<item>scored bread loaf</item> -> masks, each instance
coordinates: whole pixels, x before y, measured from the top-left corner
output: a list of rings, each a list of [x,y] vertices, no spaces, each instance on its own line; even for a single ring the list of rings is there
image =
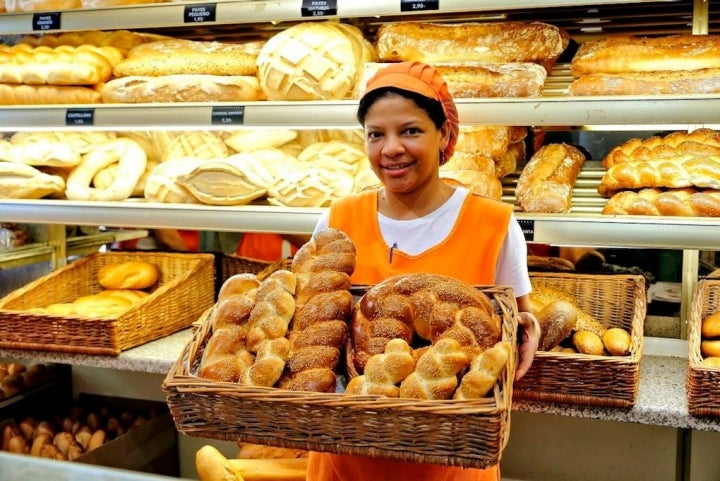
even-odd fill
[[[169,38],[162,35],[124,30],[103,31],[101,30],[86,30],[76,32],[48,33],[40,35],[29,35],[21,37],[18,42],[32,46],[41,46],[56,47],[61,45],[78,46],[87,44],[98,46],[111,46],[126,51],[140,44]]]
[[[102,99],[99,91],[92,87],[78,86],[34,85],[20,85],[4,84],[0,83],[0,105],[43,105],[66,104],[90,104],[101,103]]]
[[[585,155],[577,148],[564,143],[544,145],[533,155],[521,172],[516,187],[516,195],[518,203],[525,212],[562,213],[568,212],[572,205],[572,194],[576,180],[585,161]]]
[[[110,80],[99,89],[104,103],[147,103],[180,102],[239,101],[254,101],[264,99],[256,76],[246,76],[187,74],[185,75],[165,75],[156,77],[144,76],[129,76]]]
[[[115,77],[138,76],[156,76],[180,74],[239,75],[255,75],[256,70],[255,61],[264,41],[255,41],[235,44],[212,41],[197,41],[182,39],[169,39],[141,44],[128,51],[126,58],[114,67],[114,73]]]
[[[651,37],[628,35],[617,35],[587,42],[581,45],[571,61],[571,72],[574,77],[590,74],[599,73],[649,72],[668,71],[683,71],[716,68],[720,68],[720,35],[690,35],[682,34]]]
[[[349,237],[339,230],[329,228],[316,234],[298,250],[292,261],[291,268],[297,279],[295,298],[296,306],[289,333],[290,349],[285,370],[277,385],[282,388],[297,391],[334,392],[336,387],[335,369],[340,361],[340,352],[347,335],[347,321],[353,310],[353,298],[349,291],[351,275],[355,267],[355,247]]]
[[[381,61],[417,61],[428,63],[462,62],[467,61],[489,63],[524,62],[539,63],[547,68],[554,63],[567,46],[569,39],[564,31],[553,25],[537,22],[488,22],[447,24],[416,22],[383,23],[377,33],[377,52]]]
[[[244,205],[264,195],[267,191],[267,184],[256,180],[246,175],[242,168],[238,167],[239,161],[221,159],[217,160],[210,160],[200,163],[187,173],[179,175],[176,181],[178,185],[184,188],[194,196],[201,203],[211,205]]]
[[[720,68],[709,68],[698,70],[609,73],[587,74],[573,80],[568,86],[567,91],[569,95],[576,96],[608,95],[667,95],[696,94],[707,94],[720,92]]]
[[[638,191],[621,191],[611,197],[600,212],[605,215],[642,215],[657,216],[720,217],[720,191],[714,190],[700,190],[689,188],[662,190],[655,188],[646,188]]]
[[[198,199],[189,191],[178,182],[179,178],[188,173],[205,161],[201,159],[184,158],[162,162],[155,166],[147,177],[145,184],[144,197],[151,201],[166,203],[200,203]]]

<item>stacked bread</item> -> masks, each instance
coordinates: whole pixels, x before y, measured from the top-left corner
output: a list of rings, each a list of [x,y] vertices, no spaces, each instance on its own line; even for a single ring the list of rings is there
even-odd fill
[[[569,95],[639,95],[713,93],[720,92],[720,35],[693,35],[687,34],[646,37],[630,35],[618,35],[588,42],[581,45],[571,62],[571,71],[574,78],[568,89]]]
[[[323,392],[335,392],[335,371],[340,359],[340,350],[345,340],[347,329],[346,322],[352,311],[349,276],[355,268],[354,244],[341,232],[331,228],[318,234],[298,251],[289,270],[277,270],[261,281],[253,274],[236,274],[224,282],[206,322],[210,323],[210,334],[199,364],[198,375],[215,380],[250,385]]]
[[[720,216],[720,133],[711,129],[699,129],[692,132],[679,131],[663,136],[654,136],[644,139],[632,139],[611,150],[602,161],[606,171],[598,187],[599,194],[610,199],[602,210],[603,214],[625,215],[700,216]]]
[[[434,65],[446,81],[451,94],[457,98],[502,97],[524,97],[540,95],[549,70],[567,46],[568,35],[559,28],[545,23],[501,22],[472,22],[456,24],[417,22],[397,22],[382,24],[377,33],[376,48],[380,62],[418,61]],[[361,80],[355,90],[354,95],[357,99],[362,95],[366,82],[383,64],[367,64]]]
[[[561,143],[544,145],[530,159],[521,172],[516,187],[516,197],[518,205],[526,212],[543,213],[566,213],[570,211],[574,186],[585,160],[585,155],[577,148],[567,144]]]
[[[449,161],[440,167],[440,177],[449,183],[464,186],[474,193],[499,200],[502,195],[502,178],[514,172],[519,164],[525,160],[526,151],[525,142],[527,131],[526,127],[504,126],[461,126],[460,133],[454,154]]]

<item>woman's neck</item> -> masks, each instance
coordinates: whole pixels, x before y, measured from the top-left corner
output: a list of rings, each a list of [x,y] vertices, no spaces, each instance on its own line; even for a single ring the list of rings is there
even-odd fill
[[[407,194],[394,192],[389,191],[384,187],[378,191],[378,211],[387,217],[399,220],[408,220],[420,218],[433,212],[447,201],[452,195],[455,190],[455,188],[438,179],[438,181]]]

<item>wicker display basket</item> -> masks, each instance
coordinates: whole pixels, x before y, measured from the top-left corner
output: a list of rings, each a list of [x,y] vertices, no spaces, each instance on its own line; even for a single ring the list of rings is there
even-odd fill
[[[0,348],[22,349],[98,355],[117,355],[125,350],[165,336],[188,327],[214,302],[214,268],[212,254],[111,251],[113,252],[91,254],[30,283],[0,299]],[[102,291],[97,279],[98,270],[107,264],[141,259],[154,263],[159,267],[160,275],[158,283],[149,296],[117,317],[95,318],[62,316],[30,311],[31,309],[56,303],[71,302],[79,297]]]
[[[688,327],[688,367],[686,379],[686,388],[689,414],[697,416],[720,416],[720,369],[702,365],[703,357],[700,350],[701,340],[701,328],[702,320],[720,309],[720,280],[703,279],[697,283],[694,290]]]
[[[630,354],[626,356],[602,356],[538,351],[529,372],[513,386],[515,399],[563,403],[567,404],[626,408],[634,406],[639,380],[639,367],[642,351],[644,322],[646,311],[645,277],[638,275],[587,275],[564,273],[531,273],[532,286],[559,288],[573,295],[576,299],[580,308],[593,316],[606,327],[620,327],[631,333],[631,345]]]
[[[419,462],[482,468],[498,463],[509,436],[512,389],[516,354],[512,359],[490,397],[468,401],[425,401],[383,398],[378,396],[352,396],[336,393],[297,392],[272,388],[246,386],[200,378],[195,375],[209,332],[209,323],[205,321],[196,332],[165,379],[163,388],[178,430],[186,435],[308,450],[388,458]],[[517,308],[511,288],[493,287],[481,289],[492,298],[502,319],[503,338],[516,345]]]

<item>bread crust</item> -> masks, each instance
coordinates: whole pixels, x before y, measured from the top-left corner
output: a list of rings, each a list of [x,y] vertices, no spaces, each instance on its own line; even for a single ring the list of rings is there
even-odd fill
[[[689,71],[664,71],[642,72],[608,73],[597,73],[584,75],[572,81],[568,87],[568,94],[572,96],[617,95],[671,95],[713,93],[720,92],[720,68],[708,68]]]
[[[186,75],[165,75],[157,77],[143,76],[130,76],[110,80],[99,89],[104,103],[159,103],[172,102],[255,101],[265,99],[256,76],[205,75],[201,74],[188,74]]]

